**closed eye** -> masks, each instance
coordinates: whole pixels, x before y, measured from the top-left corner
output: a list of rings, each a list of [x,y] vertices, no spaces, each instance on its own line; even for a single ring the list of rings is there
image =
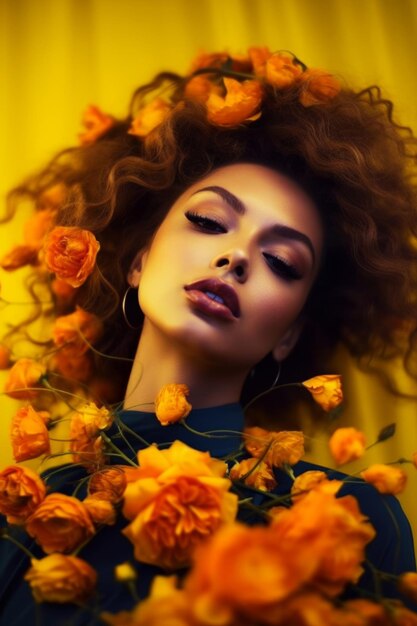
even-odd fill
[[[300,280],[302,277],[302,275],[297,268],[286,260],[280,257],[264,252],[263,255],[268,265],[272,270],[276,274],[285,280],[289,282],[295,280]]]
[[[219,221],[215,220],[215,219],[200,215],[191,211],[187,211],[184,216],[194,225],[203,232],[215,234],[226,233],[227,231],[226,227]]]

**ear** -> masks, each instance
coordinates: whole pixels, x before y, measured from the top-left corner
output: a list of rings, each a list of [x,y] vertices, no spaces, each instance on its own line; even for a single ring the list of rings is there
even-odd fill
[[[136,289],[139,285],[142,272],[147,255],[147,251],[142,249],[137,253],[132,262],[127,276],[127,281],[130,286]]]
[[[286,332],[272,351],[272,354],[275,360],[279,362],[285,360],[295,346],[299,338],[304,326],[304,320],[300,318],[296,320]]]

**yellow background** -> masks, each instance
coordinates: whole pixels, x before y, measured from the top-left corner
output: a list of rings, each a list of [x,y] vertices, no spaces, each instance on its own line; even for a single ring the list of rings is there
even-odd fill
[[[249,45],[268,45],[272,50],[290,49],[309,66],[325,68],[344,77],[353,85],[382,84],[387,95],[395,100],[399,119],[417,129],[416,65],[417,57],[417,0],[0,0],[0,192],[3,198],[6,190],[44,163],[55,151],[76,141],[81,113],[88,104],[97,102],[104,111],[124,116],[130,94],[137,85],[151,78],[155,72],[164,69],[186,71],[191,58],[201,50],[227,50],[243,53]],[[356,466],[348,466],[347,471],[354,471],[375,460],[389,462],[417,451],[417,404],[392,398],[380,389],[378,384],[357,371],[348,359],[342,357],[340,366],[345,376],[345,386],[348,404],[343,423],[357,425],[365,431],[371,443],[381,427],[393,421],[399,421],[396,439],[376,447]],[[3,396],[0,400],[0,466],[12,461],[7,441],[10,415],[19,404]],[[415,529],[417,525],[415,494],[417,490],[417,470],[408,464],[409,488],[401,499]],[[17,285],[22,275],[1,273],[2,297],[15,302],[22,298]],[[20,241],[20,230],[15,223],[0,231],[1,252]],[[23,305],[0,307],[3,323],[18,317]],[[319,461],[326,463],[325,439],[315,442]],[[417,392],[416,382],[405,381],[410,391]]]

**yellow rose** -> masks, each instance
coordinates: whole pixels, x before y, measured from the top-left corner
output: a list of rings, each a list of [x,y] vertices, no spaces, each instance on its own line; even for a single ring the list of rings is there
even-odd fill
[[[56,274],[57,278],[63,280],[73,287],[78,288],[85,282],[94,269],[97,254],[100,248],[99,244],[92,232],[76,227],[55,226],[46,236],[43,247],[45,263],[49,271]]]
[[[96,525],[113,525],[116,521],[116,511],[113,505],[109,500],[105,499],[105,493],[102,498],[100,492],[96,492],[94,495],[86,497],[83,501],[84,506],[85,506],[91,518]]]
[[[395,495],[401,493],[405,488],[407,481],[407,474],[402,470],[393,466],[382,464],[373,464],[361,473],[361,477],[367,482],[373,485],[380,493],[387,494],[391,494]]]
[[[113,420],[112,414],[104,407],[99,408],[92,401],[82,406],[79,410],[72,414],[70,425],[70,449],[72,453],[74,462],[83,464],[90,470],[103,464],[105,460],[104,451],[104,445],[99,431],[109,428]]]
[[[41,477],[29,468],[11,465],[0,472],[0,513],[6,516],[8,524],[22,524],[33,513],[43,500],[46,494],[46,487]]]
[[[97,577],[95,570],[83,560],[74,556],[67,556],[55,553],[40,559],[32,559],[30,568],[25,575],[25,579],[29,584],[36,602],[46,602],[65,603],[72,602],[77,603],[85,601],[95,588]]]
[[[188,402],[186,397],[190,393],[186,384],[173,384],[164,385],[159,392],[155,400],[155,412],[156,416],[162,425],[166,425],[177,422],[187,416],[193,407]]]
[[[352,427],[347,427],[343,428],[340,428],[334,431],[329,440],[329,446],[331,454],[337,465],[341,465],[359,458],[364,454],[366,441],[365,436],[362,432]]]
[[[330,411],[340,405],[343,400],[343,394],[341,384],[341,375],[320,375],[303,382],[302,385],[307,388],[315,401],[317,403],[326,411]]]

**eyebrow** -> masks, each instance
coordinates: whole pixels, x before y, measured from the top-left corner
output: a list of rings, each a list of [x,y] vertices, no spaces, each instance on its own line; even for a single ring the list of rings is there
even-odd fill
[[[316,260],[316,254],[311,239],[303,233],[291,227],[283,225],[277,224],[273,227],[273,233],[281,237],[301,242],[309,249],[314,264]],[[220,186],[208,186],[198,190],[193,195],[203,192],[213,192],[220,196],[234,211],[240,215],[244,214],[246,210],[245,206],[239,198],[226,189]]]

